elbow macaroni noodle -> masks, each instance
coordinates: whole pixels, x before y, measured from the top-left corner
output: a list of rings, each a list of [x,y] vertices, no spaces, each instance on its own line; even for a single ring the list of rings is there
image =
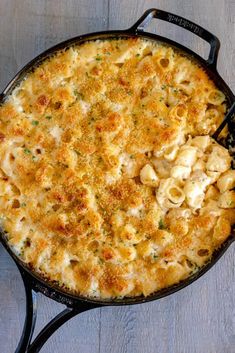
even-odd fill
[[[235,171],[231,169],[231,158],[228,151],[213,140],[210,136],[223,119],[226,110],[225,97],[215,86],[204,71],[189,59],[170,48],[148,40],[131,38],[115,40],[90,41],[57,53],[26,76],[0,108],[0,207],[1,225],[6,232],[8,241],[17,255],[35,271],[67,290],[85,296],[104,298],[147,295],[185,279],[210,260],[213,253],[227,238],[235,221],[234,209],[235,203]]]

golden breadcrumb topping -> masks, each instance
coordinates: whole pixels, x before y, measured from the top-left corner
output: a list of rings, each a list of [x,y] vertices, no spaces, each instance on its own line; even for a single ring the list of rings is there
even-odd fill
[[[224,94],[216,88],[205,72],[188,58],[170,48],[148,40],[131,38],[87,42],[57,53],[28,74],[0,108],[0,213],[2,226],[7,233],[8,240],[17,255],[34,270],[68,290],[83,296],[102,298],[147,295],[185,279],[210,260],[212,254],[228,237],[235,219],[234,209],[235,203],[235,171],[231,169],[231,158],[227,150],[209,137],[224,118],[226,107]]]

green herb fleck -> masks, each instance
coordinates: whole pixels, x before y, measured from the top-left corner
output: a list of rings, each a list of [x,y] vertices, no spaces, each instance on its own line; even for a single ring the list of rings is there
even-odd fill
[[[49,116],[49,115],[45,117],[47,120],[51,120],[52,118],[52,116]]]
[[[39,121],[35,120],[33,120],[32,123],[33,126],[35,126],[39,125]]]
[[[31,154],[31,151],[27,148],[25,148],[24,151],[25,154]]]
[[[162,90],[165,90],[167,86],[164,84],[161,86]]]
[[[160,219],[159,222],[158,228],[162,230],[167,229],[167,228],[162,219]]]
[[[139,57],[141,55],[138,53],[137,52],[136,57]]]
[[[102,58],[98,53],[95,59],[97,60],[95,61],[101,61],[102,59]]]
[[[77,91],[79,90],[75,89],[74,92],[74,94],[78,99],[83,100],[84,99],[84,95],[81,93]]]
[[[22,204],[21,202],[21,207],[26,207],[26,203],[24,201]]]

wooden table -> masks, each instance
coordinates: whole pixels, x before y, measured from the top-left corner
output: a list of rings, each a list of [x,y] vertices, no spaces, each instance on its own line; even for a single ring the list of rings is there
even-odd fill
[[[226,254],[212,270],[194,284],[171,296],[149,304],[127,307],[97,309],[83,314],[71,320],[52,337],[41,351],[45,353],[167,353],[235,353],[235,248],[233,244]],[[169,1],[135,0],[6,0],[0,0],[0,91],[20,68],[37,54],[60,41],[87,32],[111,29],[124,29],[131,25],[147,8],[156,7],[176,13],[192,20],[206,28],[219,37],[221,41],[221,47],[218,68],[222,76],[235,92],[235,0],[173,0]],[[20,277],[13,262],[0,245],[0,353],[13,353],[20,335],[24,318],[25,302],[23,286]],[[208,55],[208,45],[193,35],[170,24],[155,20],[150,26],[150,30],[167,36],[189,46],[203,56]],[[63,307],[40,295],[38,318],[36,332]]]

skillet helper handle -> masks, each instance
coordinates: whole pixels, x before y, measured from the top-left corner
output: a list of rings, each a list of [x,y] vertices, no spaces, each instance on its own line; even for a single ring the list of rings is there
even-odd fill
[[[138,34],[138,32],[143,32],[144,30],[153,18],[160,19],[172,23],[189,31],[195,34],[210,44],[210,50],[208,59],[206,61],[208,66],[210,66],[216,69],[218,54],[220,46],[220,42],[218,38],[210,32],[198,25],[180,16],[170,13],[166,11],[160,10],[154,8],[146,11],[140,18],[128,31]]]
[[[37,312],[37,293],[34,289],[32,281],[29,275],[19,266],[18,266],[23,280],[25,289],[26,297],[26,314],[24,326],[21,338],[17,347],[14,353],[38,353],[42,348],[47,341],[53,334],[58,329],[65,323],[73,317],[85,311],[99,307],[99,305],[92,304],[86,303],[81,303],[80,307],[73,308],[67,307],[53,318],[39,333],[33,341],[32,340],[33,335],[36,322]]]
[[[32,338],[36,322],[37,312],[37,293],[33,290],[27,277],[24,271],[19,268],[21,267],[18,267],[20,271],[21,276],[23,280],[25,290],[26,300],[26,309],[25,320],[23,329],[21,337],[17,347],[15,351],[15,353],[25,353],[28,351],[28,347]]]

